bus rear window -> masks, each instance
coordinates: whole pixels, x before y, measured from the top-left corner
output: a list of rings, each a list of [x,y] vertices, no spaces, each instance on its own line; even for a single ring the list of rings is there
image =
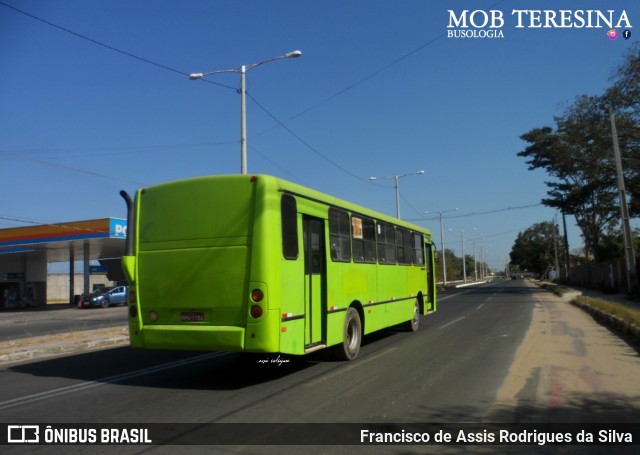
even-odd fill
[[[289,195],[283,195],[281,201],[282,239],[283,256],[287,259],[296,260],[299,254],[298,247],[297,213],[297,206],[295,198]]]

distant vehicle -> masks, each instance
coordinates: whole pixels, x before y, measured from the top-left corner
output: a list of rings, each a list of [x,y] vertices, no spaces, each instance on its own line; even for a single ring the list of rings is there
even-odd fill
[[[107,308],[110,306],[127,305],[128,287],[126,286],[118,286],[116,287],[107,289],[103,288],[95,290],[90,294],[84,296],[82,302],[84,307],[93,306]]]

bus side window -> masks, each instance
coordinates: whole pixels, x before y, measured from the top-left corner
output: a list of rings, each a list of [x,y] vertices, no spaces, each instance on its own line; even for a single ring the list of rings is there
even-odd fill
[[[297,211],[297,206],[295,198],[292,196],[286,194],[282,196],[281,202],[282,240],[283,256],[287,259],[293,260],[297,259],[299,254],[298,247]]]
[[[378,260],[380,264],[396,264],[396,254],[395,233],[393,225],[383,222],[377,222],[377,236]]]
[[[422,234],[417,233],[413,233],[413,250],[414,254],[413,261],[414,265],[420,266],[424,266],[424,250],[423,238]]]
[[[400,228],[396,228],[396,237],[397,255],[398,263],[404,265],[412,265],[411,240],[410,233],[406,229]]]
[[[375,237],[375,222],[371,219],[364,219],[363,227],[364,239],[364,244],[365,262],[370,263],[374,263],[377,261]]]
[[[351,247],[350,243],[351,235],[349,221],[349,216],[347,212],[331,207],[329,210],[329,225],[330,247],[331,257],[333,261],[344,262],[351,262]]]
[[[368,218],[352,215],[352,238],[353,258],[354,262],[375,263],[377,258],[376,257],[375,232],[375,225],[373,220]]]

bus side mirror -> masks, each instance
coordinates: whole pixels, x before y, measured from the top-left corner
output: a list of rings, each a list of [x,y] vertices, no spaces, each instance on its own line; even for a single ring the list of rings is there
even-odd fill
[[[440,256],[438,251],[434,251],[434,261],[435,263],[439,263]]]

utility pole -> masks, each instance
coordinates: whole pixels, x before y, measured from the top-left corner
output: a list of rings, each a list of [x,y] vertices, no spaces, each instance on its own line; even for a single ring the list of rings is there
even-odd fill
[[[565,262],[565,267],[566,275],[565,280],[568,281],[570,274],[570,254],[568,240],[566,220],[565,210],[563,206],[562,211],[563,230],[564,238]]]
[[[627,290],[631,291],[632,282],[635,281],[636,275],[635,255],[629,220],[629,215],[627,205],[623,171],[614,114],[611,104],[609,110],[612,134],[614,154],[616,163],[617,179],[619,193],[622,224],[627,274]]]
[[[557,236],[555,218],[552,221],[552,226],[553,244],[554,248],[555,264],[556,279],[560,279],[559,264],[558,252],[557,241]]]

